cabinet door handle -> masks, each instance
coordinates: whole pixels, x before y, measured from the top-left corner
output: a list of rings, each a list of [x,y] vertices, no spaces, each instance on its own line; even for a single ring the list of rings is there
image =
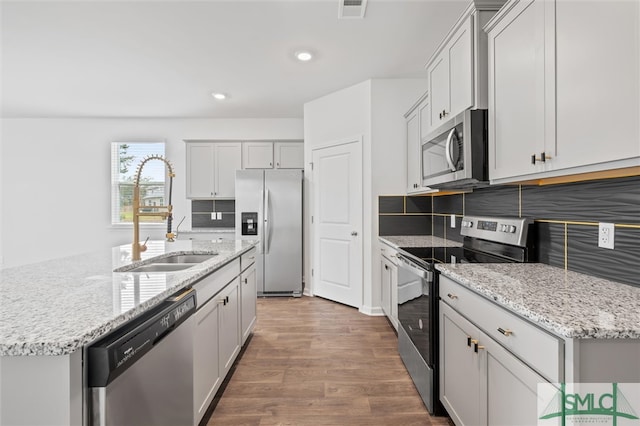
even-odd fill
[[[248,279],[246,277],[244,280],[245,285],[246,284],[248,283]]]
[[[280,163],[278,161],[276,164],[277,167],[280,167]]]
[[[385,265],[385,270],[388,270],[389,269],[388,265]]]
[[[450,293],[448,293],[447,296],[448,297],[453,300],[458,299],[458,296],[454,294]]]
[[[471,345],[472,340],[470,336],[467,336],[467,346],[470,347]]]
[[[478,353],[479,350],[485,349],[485,347],[481,345],[480,346],[478,341],[475,341],[474,344],[474,352],[477,353]]]
[[[509,336],[513,334],[513,331],[509,329],[498,328],[497,331],[498,331],[502,334],[506,336]]]
[[[534,166],[538,161],[539,161],[543,163],[552,158],[552,157],[544,152],[542,152],[540,156],[540,158],[537,158],[534,153],[531,157],[531,161]]]
[[[272,162],[270,162],[269,165],[271,168],[273,166]]]
[[[477,353],[477,349],[476,348],[479,342],[478,340],[474,339],[470,339],[470,343],[473,344],[474,348],[474,349]]]

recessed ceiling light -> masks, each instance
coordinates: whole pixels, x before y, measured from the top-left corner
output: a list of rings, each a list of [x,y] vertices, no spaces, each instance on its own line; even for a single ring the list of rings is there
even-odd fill
[[[312,53],[308,51],[299,51],[295,53],[295,57],[300,61],[305,62],[311,60],[313,57]]]
[[[223,93],[219,93],[216,92],[212,93],[212,95],[215,99],[220,100],[225,100],[227,97],[227,95]]]

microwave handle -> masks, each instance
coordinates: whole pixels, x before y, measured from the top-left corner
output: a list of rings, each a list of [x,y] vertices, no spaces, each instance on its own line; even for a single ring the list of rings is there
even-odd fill
[[[451,158],[451,154],[450,152],[453,136],[456,130],[454,127],[449,133],[449,134],[446,141],[445,150],[445,158],[449,166],[450,170],[454,172],[457,170],[455,165],[453,163],[453,159]]]

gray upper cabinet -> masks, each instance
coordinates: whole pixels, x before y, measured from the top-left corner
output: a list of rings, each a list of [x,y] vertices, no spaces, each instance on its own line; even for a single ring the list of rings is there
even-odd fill
[[[429,104],[429,96],[425,93],[411,109],[405,115],[406,124],[407,152],[407,188],[406,190],[408,194],[417,193],[423,193],[429,191],[433,191],[430,188],[422,186],[421,156],[421,139],[425,136],[427,131],[430,111]]]
[[[300,142],[274,142],[274,154],[275,168],[284,169],[300,169],[304,168],[304,144]]]
[[[253,142],[244,142],[242,150],[244,169],[262,169],[273,168],[274,161],[273,148],[273,142]]]
[[[187,198],[235,198],[235,171],[242,168],[242,147],[240,142],[188,142],[186,146],[187,166]]]
[[[451,118],[469,108],[487,108],[487,37],[482,28],[497,11],[499,2],[494,2],[488,5],[480,3],[476,4],[472,2],[444,39],[434,54],[427,63],[428,89],[430,98],[428,119],[424,130],[426,134]]]
[[[268,169],[272,168],[285,169],[300,169],[304,168],[304,146],[302,142],[282,142],[260,141],[252,141],[250,142],[243,142],[243,161],[244,169]]]
[[[554,177],[640,166],[640,34],[640,3],[636,1],[608,3],[603,1],[575,0],[512,0],[487,24],[489,60],[489,171],[492,184]]]

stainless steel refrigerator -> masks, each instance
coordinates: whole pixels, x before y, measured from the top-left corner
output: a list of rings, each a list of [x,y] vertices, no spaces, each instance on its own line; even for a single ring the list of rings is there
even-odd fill
[[[301,296],[303,283],[302,258],[302,194],[303,174],[302,170],[275,170],[236,170],[235,192],[236,236],[239,239],[256,239],[260,240],[257,250],[258,255],[256,260],[258,296]]]

